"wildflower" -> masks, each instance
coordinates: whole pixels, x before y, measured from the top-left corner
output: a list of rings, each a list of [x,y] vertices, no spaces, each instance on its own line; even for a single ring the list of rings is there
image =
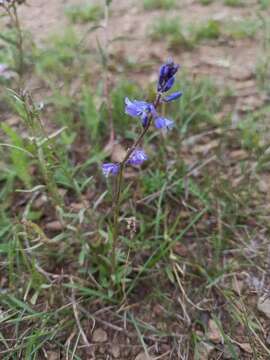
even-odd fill
[[[125,101],[125,105],[126,105],[125,109],[125,113],[133,117],[140,117],[141,121],[143,126],[146,126],[149,114],[151,111],[153,107],[153,105],[149,103],[142,101],[136,101],[138,100],[130,101],[126,96]]]
[[[150,103],[145,101],[131,100],[127,97],[125,99],[125,113],[131,116],[140,118],[142,124],[145,129],[137,140],[134,147],[136,148],[128,151],[128,159],[125,158],[121,163],[106,163],[102,165],[103,174],[107,177],[110,175],[117,175],[121,169],[122,172],[124,165],[140,165],[149,158],[148,157],[142,148],[137,148],[137,145],[141,141],[153,119],[153,123],[157,129],[169,130],[174,127],[174,121],[160,116],[157,112],[158,105],[162,102],[170,102],[178,99],[182,96],[182,92],[178,91],[174,92],[169,95],[165,96],[164,93],[167,93],[173,86],[175,82],[175,76],[180,66],[175,64],[172,60],[168,60],[165,64],[162,65],[159,72],[158,87],[158,92],[155,103]]]
[[[5,64],[1,64],[0,62],[0,79],[1,77],[8,80],[9,79],[15,76],[15,72],[12,71],[7,68],[9,67]],[[0,4],[1,6],[1,2]]]
[[[2,64],[0,62],[0,76],[3,75],[6,71],[8,67],[6,66],[8,65]],[[0,4],[1,4],[1,0],[0,0]]]
[[[178,91],[173,93],[172,94],[167,96],[168,97],[163,97],[162,101],[165,102],[170,102],[178,99],[182,96],[182,92]]]
[[[163,88],[163,91],[161,92],[166,92],[170,90],[172,87],[175,81],[175,76],[174,76],[170,78],[166,83]]]
[[[174,121],[166,118],[160,117],[156,117],[154,120],[155,125],[157,129],[164,129],[169,130],[173,128],[174,126]]]
[[[135,149],[130,156],[127,162],[128,164],[133,165],[140,165],[149,158],[147,156],[143,149]]]
[[[158,91],[163,93],[164,92],[168,91],[173,85],[174,81],[174,76],[177,72],[179,68],[179,65],[175,65],[173,61],[170,59],[169,59],[166,64],[163,64],[160,69],[158,83]]]
[[[104,175],[107,177],[110,175],[112,175],[114,176],[118,174],[120,167],[120,165],[115,163],[104,163],[102,166],[102,170]]]

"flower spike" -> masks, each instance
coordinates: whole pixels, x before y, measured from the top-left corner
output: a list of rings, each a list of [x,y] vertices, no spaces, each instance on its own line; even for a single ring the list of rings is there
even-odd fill
[[[142,165],[148,158],[146,154],[142,148],[138,148],[144,135],[147,131],[152,121],[157,129],[168,130],[172,129],[174,126],[174,121],[161,116],[160,117],[157,111],[158,105],[162,102],[167,103],[179,99],[182,95],[182,91],[177,91],[167,95],[165,95],[173,86],[175,82],[175,75],[179,69],[179,65],[175,64],[171,58],[167,62],[160,67],[157,89],[158,93],[154,103],[136,100],[130,100],[127,96],[125,99],[125,113],[130,116],[139,118],[144,129],[132,147],[127,151],[126,156],[122,162],[118,163],[103,163],[102,168],[103,173],[107,178],[109,175],[116,176],[121,170],[122,172],[125,165]]]

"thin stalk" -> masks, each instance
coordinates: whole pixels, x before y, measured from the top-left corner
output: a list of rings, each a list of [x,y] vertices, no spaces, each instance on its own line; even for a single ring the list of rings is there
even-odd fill
[[[119,223],[120,203],[120,199],[122,190],[123,176],[125,165],[130,156],[134,151],[140,143],[149,129],[152,122],[152,115],[150,114],[146,125],[133,144],[128,150],[125,156],[120,165],[119,173],[116,180],[116,193],[114,201],[114,210],[113,223],[112,246],[112,274],[115,278],[116,274],[116,267],[117,263],[116,256],[116,249],[118,244],[119,234]],[[161,94],[157,93],[156,99],[154,103],[154,107],[157,108],[160,102]]]
[[[120,170],[119,175],[117,179],[116,185],[116,189],[115,204],[113,222],[113,228],[112,249],[112,275],[116,276],[116,249],[118,240],[119,232],[119,222],[120,202],[120,196],[122,187],[123,177],[123,170],[124,166],[122,163],[120,166]]]
[[[104,74],[104,94],[106,102],[108,112],[110,135],[109,144],[113,144],[115,136],[113,118],[113,114],[111,100],[109,92],[110,87],[109,80],[109,36],[108,32],[109,28],[109,3],[107,0],[103,0],[105,1],[104,8],[104,23],[103,27],[104,31],[104,47],[105,53]]]
[[[11,5],[4,6],[4,8],[9,16],[12,23],[17,33],[17,38],[14,45],[17,49],[18,55],[18,65],[19,83],[19,87],[23,86],[22,85],[22,79],[24,67],[24,60],[23,39],[23,35],[18,15],[16,3],[15,2]]]
[[[17,47],[19,59],[18,70],[20,78],[20,82],[22,79],[24,67],[24,60],[23,41],[23,36],[21,28],[20,23],[18,16],[16,5],[14,3],[13,8],[13,10],[15,22],[14,21],[17,32],[18,37],[17,46]]]

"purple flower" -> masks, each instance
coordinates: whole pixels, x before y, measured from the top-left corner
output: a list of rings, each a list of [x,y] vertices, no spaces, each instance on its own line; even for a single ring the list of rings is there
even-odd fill
[[[170,95],[167,95],[169,96],[163,98],[162,101],[166,102],[170,102],[180,98],[182,96],[182,92],[178,91],[176,92],[175,92]]]
[[[107,177],[110,175],[112,175],[114,176],[118,174],[120,167],[120,165],[115,163],[104,163],[102,166],[102,170],[104,175]]]
[[[166,92],[170,90],[172,87],[175,81],[175,76],[174,76],[170,78],[165,85],[164,84],[163,91],[161,92]]]
[[[156,117],[158,118],[155,118],[154,122],[157,129],[164,129],[169,130],[173,128],[174,126],[174,121],[172,120],[170,120],[166,118],[160,117]]]
[[[4,74],[7,69],[8,68],[6,64],[1,64],[0,62],[0,75]],[[0,4],[1,4],[1,0],[0,0]]]
[[[160,69],[158,83],[158,91],[161,92],[165,92],[169,90],[172,86],[174,82],[174,76],[178,70],[179,69],[179,65],[175,65],[171,58],[169,59],[166,64],[163,64]]]
[[[1,64],[0,62],[0,78],[2,77],[7,80],[12,78],[16,75],[15,74],[13,71],[9,70],[7,65],[5,64]],[[1,1],[0,4],[1,6]]]
[[[130,156],[127,162],[128,164],[133,165],[140,165],[149,158],[147,156],[143,149],[135,149]]]
[[[151,111],[153,107],[153,105],[149,103],[142,101],[136,101],[138,100],[130,101],[126,96],[125,101],[125,105],[126,105],[125,109],[125,113],[133,117],[140,117],[141,121],[143,126],[146,126],[149,114]]]

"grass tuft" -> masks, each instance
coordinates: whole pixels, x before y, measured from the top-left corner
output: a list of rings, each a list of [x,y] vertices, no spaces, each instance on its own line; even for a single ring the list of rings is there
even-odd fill
[[[177,4],[176,0],[143,0],[143,5],[145,10],[158,10],[156,9],[165,10],[169,10],[175,8],[176,4]]]
[[[224,0],[224,4],[231,7],[240,7],[245,6],[245,2],[244,4],[243,0]]]
[[[102,18],[103,14],[103,10],[101,6],[99,5],[91,5],[84,4],[86,5],[76,5],[67,7],[66,11],[65,12],[66,15],[72,23],[79,23],[96,22],[100,20]]]

